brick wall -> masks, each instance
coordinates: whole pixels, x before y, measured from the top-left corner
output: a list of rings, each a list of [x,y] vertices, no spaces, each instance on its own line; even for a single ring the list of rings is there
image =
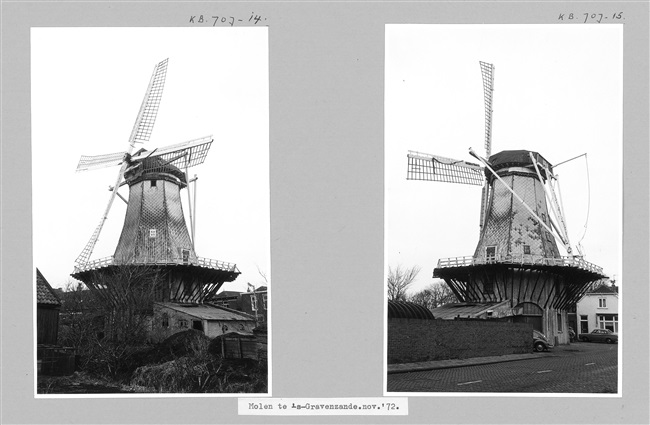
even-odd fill
[[[486,321],[399,319],[389,319],[387,329],[387,341],[388,363],[403,363],[434,360],[453,359],[512,354],[528,353],[532,351],[532,325],[523,323],[513,323],[493,321]]]

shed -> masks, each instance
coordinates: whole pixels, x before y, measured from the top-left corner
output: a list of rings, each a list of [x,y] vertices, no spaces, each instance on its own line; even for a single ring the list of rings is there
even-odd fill
[[[36,270],[36,297],[37,319],[37,344],[43,344],[56,345],[58,338],[59,314],[62,303],[58,296],[38,268]]]
[[[208,337],[213,338],[229,332],[237,332],[251,334],[256,325],[255,318],[245,313],[224,307],[210,304],[186,304],[155,302],[152,323],[152,340],[164,339],[175,333],[191,329],[201,330]]]

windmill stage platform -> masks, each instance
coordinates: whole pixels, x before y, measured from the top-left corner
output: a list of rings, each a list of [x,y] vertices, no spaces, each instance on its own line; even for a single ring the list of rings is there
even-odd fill
[[[71,276],[83,282],[92,289],[105,294],[110,301],[128,298],[130,291],[134,290],[136,286],[147,287],[150,282],[153,286],[154,300],[159,301],[172,301],[193,304],[199,304],[219,290],[224,283],[234,281],[240,273],[235,264],[199,257],[193,262],[164,262],[160,261],[144,262],[131,262],[125,263],[117,261],[112,256],[92,261],[83,265],[76,266]]]
[[[467,256],[440,259],[433,273],[433,277],[444,279],[461,302],[473,301],[490,302],[501,302],[509,300],[513,302],[513,306],[522,302],[532,302],[545,309],[564,310],[579,300],[586,290],[590,283],[607,277],[603,272],[602,268],[577,256],[544,257],[525,255],[511,255],[488,258]]]

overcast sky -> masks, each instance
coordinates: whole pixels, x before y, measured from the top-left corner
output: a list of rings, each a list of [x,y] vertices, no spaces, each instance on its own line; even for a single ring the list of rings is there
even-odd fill
[[[516,149],[538,151],[553,165],[586,152],[588,160],[581,158],[556,167],[572,246],[582,239],[586,260],[603,267],[606,274],[620,278],[622,217],[622,25],[386,25],[385,135],[385,266],[420,266],[422,270],[411,290],[419,290],[433,281],[432,272],[440,258],[473,255],[479,238],[480,187],[446,183],[406,180],[408,149],[477,163],[467,150],[471,147],[484,157],[484,99],[479,60],[495,64],[495,80],[492,153]]]
[[[266,28],[34,28],[31,33],[32,61],[32,130],[34,263],[54,287],[61,287],[69,280],[75,260],[86,244],[98,223],[109,198],[108,186],[113,184],[119,167],[74,173],[80,156],[126,151],[130,135],[155,64],[169,57],[165,88],[153,133],[145,148],[152,149],[213,134],[214,141],[205,162],[189,171],[198,175],[195,248],[198,256],[235,263],[242,273],[235,282],[225,284],[223,289],[245,291],[249,282],[257,286],[266,284],[258,270],[270,280],[269,203],[268,42]],[[117,197],[91,259],[113,255],[122,228],[126,205]],[[128,189],[125,185],[119,192],[127,199]],[[185,204],[187,196],[184,189],[181,194]]]

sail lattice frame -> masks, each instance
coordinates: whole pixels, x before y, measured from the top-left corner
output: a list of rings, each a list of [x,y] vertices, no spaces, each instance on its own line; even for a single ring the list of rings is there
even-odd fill
[[[485,149],[485,156],[488,157],[491,155],[492,129],[492,118],[493,110],[492,106],[493,102],[494,80],[494,65],[480,61],[480,65],[483,81],[484,96],[485,116],[485,141],[484,145]]]
[[[408,155],[408,163],[407,180],[414,180],[435,181],[482,186],[485,180],[483,168],[477,164],[467,162],[413,151],[409,151]]]

